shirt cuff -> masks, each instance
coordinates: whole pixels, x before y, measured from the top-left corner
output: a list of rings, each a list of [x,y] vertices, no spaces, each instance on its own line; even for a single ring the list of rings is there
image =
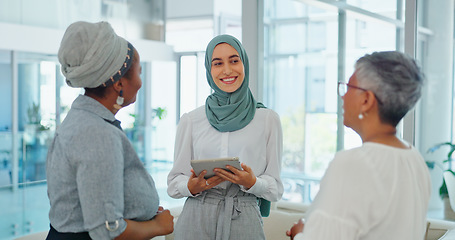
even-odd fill
[[[303,240],[303,233],[299,233],[294,236],[294,240]]]
[[[117,237],[121,234],[126,230],[127,224],[125,220],[123,219],[119,219],[111,225],[113,223],[107,225],[104,223],[94,229],[90,230],[89,234],[92,239],[113,239]],[[109,226],[110,230],[107,229],[107,226]]]
[[[247,190],[244,186],[241,186],[241,189],[245,192],[253,194],[257,196],[261,195],[266,192],[267,187],[266,189],[267,184],[266,180],[256,177],[256,181],[254,185],[252,187]]]
[[[180,183],[179,181],[178,187],[178,191],[185,197],[193,196],[188,188],[188,182],[182,181]]]

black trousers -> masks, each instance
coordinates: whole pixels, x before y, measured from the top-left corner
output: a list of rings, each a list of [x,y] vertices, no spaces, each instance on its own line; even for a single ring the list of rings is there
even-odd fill
[[[46,240],[91,240],[90,236],[89,236],[88,232],[74,233],[61,233],[56,230],[50,224],[50,230],[47,236]]]

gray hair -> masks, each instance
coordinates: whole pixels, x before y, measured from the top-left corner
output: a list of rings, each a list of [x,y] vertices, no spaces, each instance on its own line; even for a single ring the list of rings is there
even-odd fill
[[[357,79],[360,87],[373,91],[378,101],[379,116],[381,121],[396,126],[411,108],[413,108],[421,96],[421,89],[423,85],[424,78],[419,67],[413,59],[403,53],[395,51],[390,51],[386,52],[375,52],[364,56],[357,60],[355,66]]]

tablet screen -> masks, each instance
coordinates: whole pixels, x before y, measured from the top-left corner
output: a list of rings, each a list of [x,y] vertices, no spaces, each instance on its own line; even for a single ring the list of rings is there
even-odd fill
[[[225,158],[204,159],[200,160],[191,160],[191,165],[197,175],[199,175],[203,170],[207,170],[207,174],[203,177],[208,178],[209,178],[215,175],[213,171],[214,168],[221,168],[227,170],[226,165],[229,165],[234,167],[238,169],[242,169],[239,161],[239,157],[229,157]]]

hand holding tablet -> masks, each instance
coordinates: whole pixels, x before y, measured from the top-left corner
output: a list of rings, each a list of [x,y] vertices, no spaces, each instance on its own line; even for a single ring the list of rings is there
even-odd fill
[[[209,178],[215,175],[214,171],[212,171],[216,168],[220,168],[229,171],[226,167],[226,165],[229,165],[241,170],[242,168],[240,164],[239,157],[229,157],[225,158],[206,159],[198,160],[191,160],[191,165],[196,174],[197,175],[198,175],[204,170],[208,171],[204,177],[205,179]]]

